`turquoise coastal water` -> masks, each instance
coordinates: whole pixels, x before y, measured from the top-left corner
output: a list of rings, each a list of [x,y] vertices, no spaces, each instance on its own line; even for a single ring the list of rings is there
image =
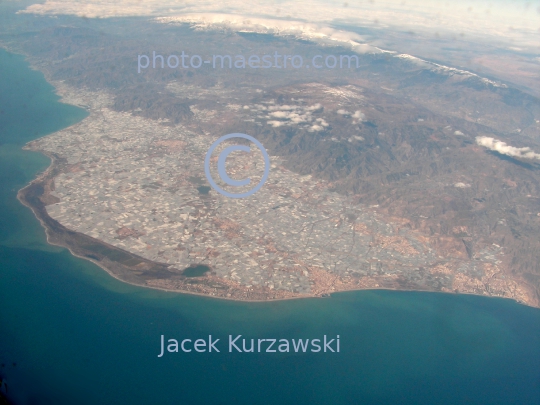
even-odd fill
[[[427,404],[540,404],[540,310],[523,306],[510,301],[470,296],[407,292],[370,291],[336,294],[332,298],[260,303],[239,303],[151,290],[123,284],[88,262],[72,257],[66,250],[46,244],[44,232],[32,213],[16,200],[16,192],[50,163],[42,155],[20,150],[23,143],[79,121],[86,112],[60,103],[40,73],[30,70],[23,58],[0,50],[0,364],[0,375],[8,380],[10,397],[18,404]],[[315,338],[340,335],[341,353],[170,353],[159,359],[161,333],[172,339],[219,337],[222,349],[229,334],[255,338]]]

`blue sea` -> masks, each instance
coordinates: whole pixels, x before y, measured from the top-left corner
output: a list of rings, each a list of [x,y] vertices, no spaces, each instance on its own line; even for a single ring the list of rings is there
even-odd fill
[[[80,121],[87,112],[61,102],[41,73],[30,69],[23,57],[0,50],[0,374],[8,383],[8,397],[16,404],[133,404],[239,404],[358,404],[373,405],[540,404],[540,309],[527,307],[508,300],[462,295],[412,292],[364,291],[334,294],[331,298],[259,303],[233,302],[147,289],[122,283],[91,263],[71,256],[67,250],[47,244],[43,229],[29,209],[17,202],[16,192],[47,167],[50,161],[41,154],[20,150],[25,143]],[[246,338],[305,339],[340,336],[340,352],[298,353],[183,353],[168,353],[159,358],[161,334],[174,339],[220,338],[223,349],[228,335],[241,335]]]

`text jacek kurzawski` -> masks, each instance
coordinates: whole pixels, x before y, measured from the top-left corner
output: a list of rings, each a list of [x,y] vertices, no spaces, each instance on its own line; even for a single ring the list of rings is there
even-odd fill
[[[160,350],[160,354],[156,357],[161,357],[166,353],[176,353],[180,352],[191,353],[218,353],[222,352],[237,353],[288,353],[292,352],[303,353],[340,353],[340,336],[332,337],[325,335],[321,338],[311,339],[305,339],[245,338],[240,335],[229,335],[227,339],[216,339],[209,335],[207,339],[168,339],[162,334],[160,338],[161,343]]]

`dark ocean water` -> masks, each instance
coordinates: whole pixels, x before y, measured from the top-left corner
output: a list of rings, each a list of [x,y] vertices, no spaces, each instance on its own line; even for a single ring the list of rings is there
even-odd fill
[[[8,380],[10,396],[16,404],[360,404],[524,404],[540,404],[540,311],[505,300],[471,296],[410,292],[368,291],[337,294],[330,298],[261,303],[239,303],[151,290],[123,284],[88,262],[72,257],[66,250],[46,244],[44,232],[32,213],[16,200],[16,192],[48,166],[48,159],[38,154],[20,150],[24,143],[84,119],[86,112],[61,103],[41,74],[30,69],[22,57],[0,51],[0,364],[0,374]],[[340,335],[340,353],[225,353],[228,334],[256,338],[315,338]],[[222,353],[170,353],[158,359],[161,333],[172,339],[219,337]]]

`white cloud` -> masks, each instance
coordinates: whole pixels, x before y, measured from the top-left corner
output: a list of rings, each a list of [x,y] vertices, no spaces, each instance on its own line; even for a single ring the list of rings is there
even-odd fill
[[[506,143],[496,139],[490,137],[482,136],[480,137],[476,137],[476,143],[489,149],[508,156],[531,159],[536,159],[540,160],[540,154],[536,153],[529,147],[525,147],[519,148],[507,145]]]
[[[318,113],[323,111],[322,106],[318,103],[310,106],[296,105],[272,105],[267,108],[257,104],[251,108],[251,112],[257,109],[254,107],[261,107],[258,112],[260,114],[264,114],[266,109],[266,115],[257,117],[268,119],[267,124],[275,128],[285,126],[298,126],[311,132],[321,131],[330,125],[321,117],[315,118],[312,114]]]
[[[380,52],[377,48],[367,45],[363,37],[355,33],[332,28],[320,21],[308,22],[290,17],[285,20],[278,18],[271,13],[269,18],[262,18],[258,16],[250,15],[253,9],[247,9],[238,14],[210,13],[190,13],[156,18],[157,22],[168,24],[190,24],[193,28],[201,30],[224,29],[230,29],[234,31],[264,33],[278,35],[293,35],[299,38],[315,41],[323,44],[347,46],[357,53],[374,52]]]
[[[325,128],[320,125],[315,124],[311,126],[308,130],[310,132],[320,131],[325,130],[323,129]]]
[[[312,106],[307,107],[306,110],[309,111],[313,111],[311,112],[318,111],[322,111],[323,108],[322,108],[321,104],[317,103]]]
[[[131,16],[167,17],[161,22],[183,21],[203,27],[218,26],[228,26],[234,29],[281,34],[293,34],[330,43],[349,44],[358,53],[376,51],[376,46],[371,46],[358,34],[333,28],[340,24],[364,27],[375,27],[420,33],[425,32],[450,33],[454,35],[464,34],[504,41],[508,47],[537,49],[540,14],[525,0],[500,0],[495,3],[489,0],[457,0],[447,3],[430,0],[391,0],[368,2],[349,2],[346,8],[341,0],[283,0],[279,2],[234,0],[225,3],[206,0],[195,1],[159,0],[62,0],[47,0],[42,3],[29,6],[22,12],[40,14],[69,14],[91,18],[99,18]]]
[[[272,106],[268,107],[268,110],[272,111],[273,110],[294,110],[300,107],[296,106],[284,105],[275,105],[277,106]]]
[[[308,122],[312,122],[312,118],[309,113],[301,114],[295,112],[283,111],[275,111],[270,113],[269,112],[269,117],[287,120],[291,123],[296,124]]]
[[[276,112],[272,112],[269,114],[271,117],[278,118],[289,118],[287,117],[291,114],[289,112],[281,111],[274,111]]]
[[[292,122],[296,124],[303,123],[309,121],[311,121],[311,117],[303,116],[293,113],[288,117]]]
[[[432,62],[427,61],[411,55],[407,54],[398,54],[393,57],[399,58],[424,69],[433,71],[434,72],[445,75],[460,79],[466,79],[474,77],[478,78],[486,85],[490,85],[496,87],[500,87],[505,88],[508,86],[499,82],[483,78],[476,74],[468,71],[447,66]]]
[[[274,121],[267,121],[267,125],[268,124],[275,128],[275,127],[279,127],[285,125],[285,123],[281,121],[277,121],[273,120]]]
[[[454,184],[454,187],[459,188],[470,188],[471,186],[472,185],[461,182],[459,182]]]
[[[358,110],[353,113],[344,109],[340,109],[335,112],[346,117],[351,117],[353,120],[352,124],[357,124],[359,120],[360,121],[363,121],[365,117],[365,113],[364,115],[360,110]]]
[[[352,117],[356,119],[361,121],[362,120],[366,117],[365,116],[360,110],[359,110],[355,111],[355,112]]]

